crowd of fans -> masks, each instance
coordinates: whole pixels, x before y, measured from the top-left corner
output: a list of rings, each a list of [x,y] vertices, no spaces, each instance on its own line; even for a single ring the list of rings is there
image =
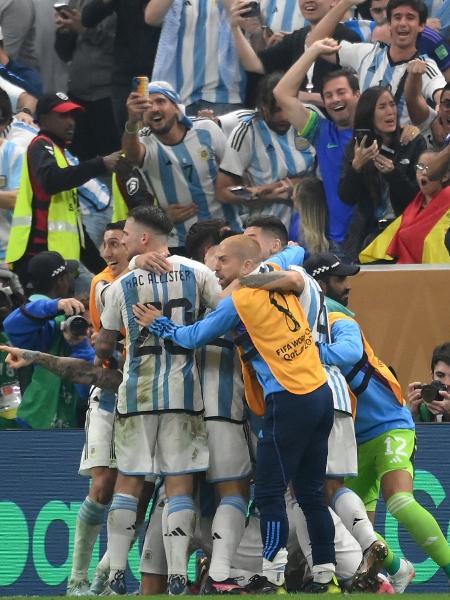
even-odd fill
[[[21,1],[9,3],[0,14],[3,39],[0,74],[2,125],[1,251],[5,259],[9,225],[15,210],[10,246],[14,243],[18,220],[24,216],[16,199],[25,155],[34,195],[70,192],[84,223],[86,245],[81,244],[82,261],[92,273],[99,270],[90,241],[99,246],[104,225],[109,221],[110,171],[114,171],[112,197],[116,216],[123,218],[137,203],[157,203],[166,210],[176,226],[172,247],[183,248],[185,234],[194,222],[223,216],[233,230],[239,230],[247,218],[261,213],[280,217],[293,239],[304,246],[307,254],[328,249],[351,262],[449,262],[447,172],[435,182],[428,181],[428,156],[444,147],[449,133],[450,61],[446,2],[398,1],[353,2],[264,0],[253,4],[242,0],[208,3],[161,0],[125,2],[118,0],[72,0],[52,6],[54,24],[40,22],[46,2],[31,4],[18,20],[13,13],[23,9]],[[37,155],[39,145],[33,139],[38,132],[51,135],[71,165],[80,163],[77,176],[47,174]],[[40,243],[34,234],[6,257],[25,280],[27,258],[43,247],[61,252],[65,258],[79,258],[77,250],[69,252],[42,233]],[[58,109],[63,128],[50,131],[46,122],[55,99],[45,95],[57,91],[52,73],[64,62],[67,78],[56,81],[74,104]],[[144,76],[156,84],[149,97],[131,93],[134,78]],[[41,42],[44,34],[50,47],[45,53]],[[135,141],[140,139],[143,150],[137,153]],[[123,149],[120,156],[99,161]],[[33,229],[40,219],[33,214]]]

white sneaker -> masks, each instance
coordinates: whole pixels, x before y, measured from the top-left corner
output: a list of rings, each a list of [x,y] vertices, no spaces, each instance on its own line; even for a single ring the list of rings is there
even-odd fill
[[[403,593],[409,584],[413,579],[416,573],[413,564],[409,561],[402,558],[400,561],[400,567],[397,573],[393,575],[389,575],[388,579],[392,585],[396,593]]]
[[[67,596],[85,596],[90,595],[90,586],[89,581],[85,580],[77,580],[73,579],[68,582],[66,593]]]

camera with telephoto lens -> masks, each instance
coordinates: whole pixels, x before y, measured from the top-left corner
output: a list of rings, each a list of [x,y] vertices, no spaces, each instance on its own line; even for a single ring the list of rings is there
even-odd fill
[[[448,391],[448,387],[439,380],[433,380],[431,383],[418,386],[417,389],[421,389],[421,396],[424,402],[443,401],[444,398],[440,395],[439,391]]]
[[[86,336],[90,325],[88,321],[83,317],[79,315],[74,315],[62,322],[61,327],[62,331],[69,333],[75,337],[79,337]]]

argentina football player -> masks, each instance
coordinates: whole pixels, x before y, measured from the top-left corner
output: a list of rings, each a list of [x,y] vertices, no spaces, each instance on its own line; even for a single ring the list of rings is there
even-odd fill
[[[129,544],[134,532],[137,503],[145,476],[158,473],[164,476],[168,500],[164,512],[164,536],[169,572],[169,591],[173,594],[184,593],[187,581],[187,550],[195,527],[195,515],[193,499],[193,473],[208,469],[208,452],[203,415],[203,404],[194,353],[170,342],[160,343],[146,328],[140,328],[133,316],[132,307],[135,303],[152,304],[183,323],[189,324],[198,317],[201,304],[213,308],[218,300],[220,288],[213,273],[202,264],[182,257],[172,256],[168,258],[173,270],[162,274],[136,269],[114,282],[108,290],[101,319],[102,327],[96,346],[96,352],[101,359],[110,355],[119,331],[124,328],[126,332],[127,350],[123,381],[119,389],[115,427],[116,458],[119,472],[108,520],[108,547],[110,551],[110,588],[116,592],[124,592],[123,575],[126,565]],[[132,211],[125,225],[123,242],[130,258],[151,251],[167,254],[167,240],[173,225],[161,209],[153,207],[139,207]]]

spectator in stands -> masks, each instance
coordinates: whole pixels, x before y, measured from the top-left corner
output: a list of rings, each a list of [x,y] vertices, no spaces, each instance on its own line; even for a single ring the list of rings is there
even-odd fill
[[[20,182],[24,150],[21,146],[17,145],[13,142],[8,140],[4,137],[0,137],[0,250],[0,262],[5,262],[6,251],[11,225],[12,214],[15,204]],[[0,88],[0,135],[9,127],[12,121],[12,105],[6,92]]]
[[[91,0],[84,7],[82,11],[82,25],[88,28],[94,28],[101,22],[115,13],[117,18],[114,45],[114,67],[112,73],[112,102],[119,132],[122,131],[127,117],[126,112],[126,100],[131,89],[133,77],[146,75],[151,79],[154,61],[158,44],[160,29],[146,24],[144,20],[144,10],[149,0]]]
[[[186,2],[182,0],[151,0],[147,5],[145,12],[146,23],[156,26],[162,26],[161,35],[153,73],[153,79],[167,81],[177,90],[188,114],[195,116],[200,109],[212,109],[218,115],[229,112],[240,107],[244,100],[246,82],[245,73],[241,67],[234,46],[232,34],[227,13],[233,0],[222,0],[215,2],[204,2],[197,0]]]
[[[355,259],[361,249],[397,217],[401,214],[418,192],[418,186],[415,175],[415,166],[426,146],[424,138],[419,135],[410,142],[402,145],[400,141],[401,131],[398,121],[398,112],[394,97],[387,88],[380,86],[367,89],[361,96],[357,104],[354,121],[355,141],[350,143],[347,149],[343,172],[339,186],[338,193],[343,202],[357,207],[349,232],[346,244],[351,257]]]
[[[169,245],[173,248],[178,248],[177,252],[184,252],[185,236],[191,225],[197,221],[220,218],[224,218],[232,229],[240,231],[241,223],[236,206],[221,203],[216,199],[214,188],[220,161],[223,157],[225,145],[225,136],[217,125],[209,119],[190,120],[184,113],[184,109],[179,96],[168,82],[150,82],[148,98],[132,92],[127,100],[128,117],[122,142],[123,148],[129,160],[140,167],[150,182],[160,205],[167,213],[175,226],[169,237]],[[141,130],[141,125],[143,121],[149,126]]]
[[[428,166],[427,175],[430,180],[436,180],[442,178],[448,171],[450,167],[450,144],[446,144],[445,148],[428,159]]]
[[[308,258],[310,254],[328,252],[330,245],[326,236],[328,221],[328,215],[326,199],[324,187],[322,181],[315,177],[305,177],[301,181],[294,189],[294,195],[293,199],[295,212],[292,220],[289,239],[297,241],[305,250],[305,258]]]
[[[279,106],[285,111],[287,118],[300,134],[314,146],[317,154],[318,164],[323,182],[328,210],[327,238],[330,243],[330,250],[341,257],[345,257],[343,244],[355,209],[343,203],[338,194],[338,186],[341,173],[345,149],[353,136],[353,119],[359,96],[359,86],[356,76],[348,70],[338,70],[326,75],[323,80],[321,94],[329,119],[308,108],[298,97],[298,89],[306,74],[319,56],[338,51],[338,44],[332,39],[321,40],[310,46],[282,78],[274,90],[274,95]]]
[[[450,188],[448,184],[448,172],[439,180],[431,181],[427,175],[429,161],[433,158],[433,153],[426,152],[419,157],[416,167],[416,177],[420,192],[399,217],[366,248],[360,253],[360,261],[364,263],[378,261],[392,261],[405,264],[416,263],[450,263],[450,255],[445,243],[445,239],[450,227]]]
[[[54,49],[55,28],[54,17],[54,8],[55,0],[32,0],[34,4],[35,8],[36,50],[40,72],[43,82],[44,91],[61,90],[66,90],[67,86],[68,72],[67,65],[60,60]]]
[[[241,62],[247,71],[261,74],[287,70],[304,54],[306,46],[305,42],[320,21],[327,13],[333,4],[332,0],[316,0],[312,3],[307,0],[299,0],[300,10],[303,16],[310,24],[283,37],[281,42],[267,48],[258,54],[252,48],[242,31],[243,19],[247,4],[247,0],[235,0],[231,12],[231,17],[233,32],[236,42],[236,46]],[[322,99],[320,93],[322,80],[326,74],[336,69],[336,67],[324,60],[322,56],[315,56],[318,60],[310,65],[299,83],[300,92],[300,98],[305,102],[313,103],[322,106]],[[352,31],[337,22],[332,36],[338,41],[345,40],[349,42],[360,42],[359,36]],[[308,38],[308,47],[310,43]]]
[[[113,170],[120,158],[119,152],[89,160],[74,166],[70,166],[64,150],[66,145],[72,140],[75,126],[74,111],[81,110],[80,106],[69,101],[63,93],[45,95],[38,101],[37,118],[41,128],[39,133],[33,140],[27,150],[27,168],[23,170],[19,194],[15,206],[6,259],[12,266],[25,286],[28,280],[28,264],[31,258],[43,250],[58,250],[65,259],[79,259],[91,271],[95,273],[104,268],[104,263],[99,254],[98,250],[84,230],[80,222],[75,189],[92,178]]]
[[[389,44],[391,43],[390,27],[387,21],[387,12],[388,0],[370,0],[370,11],[373,21],[354,19],[350,21],[345,21],[345,25],[355,31],[361,37],[361,41],[366,42],[375,42],[380,41]],[[448,82],[450,75],[450,47],[443,36],[435,29],[426,24],[417,39],[417,50],[420,55],[426,55],[434,60]]]
[[[77,122],[71,150],[79,158],[84,160],[108,154],[120,148],[120,136],[116,125],[112,106],[111,77],[114,64],[113,47],[116,23],[115,14],[106,18],[94,28],[85,28],[81,22],[81,11],[89,0],[76,0],[67,11],[61,10],[55,11],[56,36],[55,41],[55,49],[60,59],[69,64],[68,94],[73,101],[84,107],[84,112],[78,111]]]
[[[0,29],[0,73],[2,77],[22,87],[30,94],[38,98],[43,92],[42,80],[38,70],[22,63],[20,60],[14,59],[6,53],[6,52],[2,46],[1,48],[2,34]]]
[[[405,83],[405,98],[410,116],[413,123],[417,124],[426,140],[428,147],[434,149],[440,149],[444,146],[446,138],[450,133],[450,82],[443,88],[438,107],[434,109],[429,106],[425,99],[421,94],[422,80],[426,72],[427,66],[421,59],[414,59],[407,64],[407,77]]]
[[[368,43],[351,44],[345,41],[341,43],[338,54],[327,55],[327,59],[334,63],[338,61],[341,66],[350,67],[357,70],[361,92],[372,86],[379,85],[389,86],[398,108],[399,120],[402,125],[409,123],[410,119],[404,96],[407,62],[417,56],[417,40],[425,25],[427,14],[427,10],[422,0],[390,0],[387,7],[387,16],[391,38],[390,46],[379,43],[374,44]],[[331,9],[314,29],[311,34],[310,43],[330,35],[345,13],[355,3],[361,4],[361,0],[342,0]],[[428,102],[438,104],[441,91],[447,82],[433,59],[424,56],[423,60],[427,63],[426,75],[423,79],[421,92]]]
[[[407,399],[415,421],[436,422],[450,422],[450,342],[447,342],[434,348],[431,360],[431,377],[433,381],[438,381],[447,386],[447,391],[443,390],[436,391],[436,394],[440,396],[440,400],[429,400],[427,395],[427,400],[423,400],[421,386],[425,384],[421,382],[413,382],[408,385]]]
[[[239,205],[251,217],[261,214],[277,216],[288,230],[292,214],[292,201],[293,187],[303,176],[314,168],[314,150],[307,141],[300,138],[295,128],[290,125],[287,116],[274,97],[273,90],[280,80],[281,73],[273,73],[261,79],[258,97],[258,110],[250,117],[242,121],[233,131],[227,142],[224,156],[220,164],[220,170],[216,184],[217,199],[226,204]],[[251,184],[243,190],[234,188],[242,186],[245,177]]]
[[[29,0],[0,0],[0,23],[3,39],[3,48],[7,55],[14,59],[18,59],[26,65],[34,68],[38,67],[35,50],[34,39],[35,12],[36,8],[33,2]]]
[[[305,18],[301,12],[299,0],[261,0],[260,4],[261,8],[262,21],[265,28],[269,29],[272,34],[281,33],[281,40],[285,34],[290,33],[303,27],[305,23]]]
[[[58,356],[70,356],[87,360],[93,362],[95,353],[87,336],[87,323],[80,318],[76,328],[73,319],[69,325],[61,327],[64,318],[82,314],[85,310],[83,305],[79,300],[70,297],[73,282],[69,269],[76,267],[76,263],[67,263],[59,253],[45,251],[32,258],[29,263],[29,274],[34,291],[27,304],[13,311],[4,321],[4,329],[12,344],[31,350],[43,351]],[[89,387],[80,385],[74,386],[66,381],[52,375],[36,366],[27,385],[21,380],[23,396],[17,417],[25,426],[33,428],[70,427],[83,426]]]

